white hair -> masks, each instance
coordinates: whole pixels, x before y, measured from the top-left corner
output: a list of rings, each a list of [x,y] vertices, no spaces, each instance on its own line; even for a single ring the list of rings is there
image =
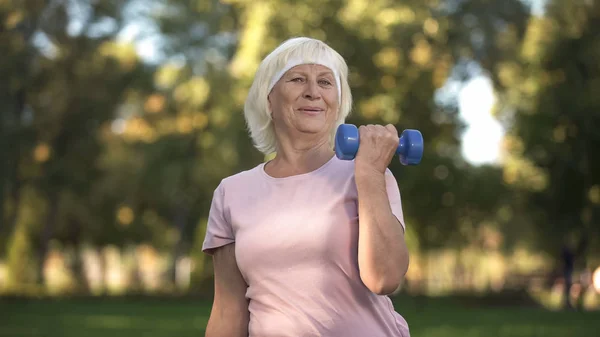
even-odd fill
[[[277,142],[268,103],[268,96],[275,82],[291,67],[300,64],[320,64],[328,67],[334,72],[338,86],[339,111],[334,127],[331,131],[330,143],[333,148],[335,133],[338,126],[343,123],[351,111],[352,103],[352,97],[348,82],[348,67],[342,56],[322,41],[305,37],[298,37],[287,40],[266,56],[259,66],[245,103],[244,114],[250,135],[256,148],[267,156],[277,150]]]

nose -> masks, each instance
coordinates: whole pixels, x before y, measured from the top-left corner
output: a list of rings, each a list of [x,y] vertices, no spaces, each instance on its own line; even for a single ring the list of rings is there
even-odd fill
[[[307,99],[314,100],[318,99],[321,97],[318,84],[316,80],[308,80],[307,83],[303,97]]]

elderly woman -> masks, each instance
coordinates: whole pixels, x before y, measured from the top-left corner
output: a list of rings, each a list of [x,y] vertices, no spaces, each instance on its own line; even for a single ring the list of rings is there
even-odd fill
[[[388,168],[399,142],[397,130],[392,126],[369,125],[359,127],[360,145],[354,160],[340,160],[335,155],[333,146],[336,130],[349,114],[352,104],[347,65],[340,55],[323,42],[308,38],[294,38],[283,43],[264,59],[259,68],[245,104],[245,116],[255,148],[266,154],[276,153],[274,159],[248,170],[223,179],[214,192],[203,250],[213,258],[215,282],[214,301],[206,332],[209,337],[254,336],[258,337],[311,336],[342,337],[409,337],[407,322],[395,311],[388,296],[398,288],[408,268],[409,258],[404,236],[404,223],[400,194],[396,180]]]

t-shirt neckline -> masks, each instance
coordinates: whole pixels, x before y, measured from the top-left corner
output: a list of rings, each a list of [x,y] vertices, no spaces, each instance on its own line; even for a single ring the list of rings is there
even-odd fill
[[[265,166],[268,162],[265,162],[259,165],[259,170],[262,176],[269,180],[274,181],[280,182],[285,181],[296,180],[311,176],[316,174],[324,170],[329,166],[336,160],[335,153],[329,160],[319,167],[309,172],[294,175],[285,177],[274,177],[268,174],[265,170]]]

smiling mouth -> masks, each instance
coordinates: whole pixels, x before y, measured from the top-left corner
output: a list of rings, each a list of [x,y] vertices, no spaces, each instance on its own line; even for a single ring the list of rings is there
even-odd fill
[[[312,115],[316,115],[324,111],[323,109],[315,108],[302,108],[298,110],[306,114]]]

